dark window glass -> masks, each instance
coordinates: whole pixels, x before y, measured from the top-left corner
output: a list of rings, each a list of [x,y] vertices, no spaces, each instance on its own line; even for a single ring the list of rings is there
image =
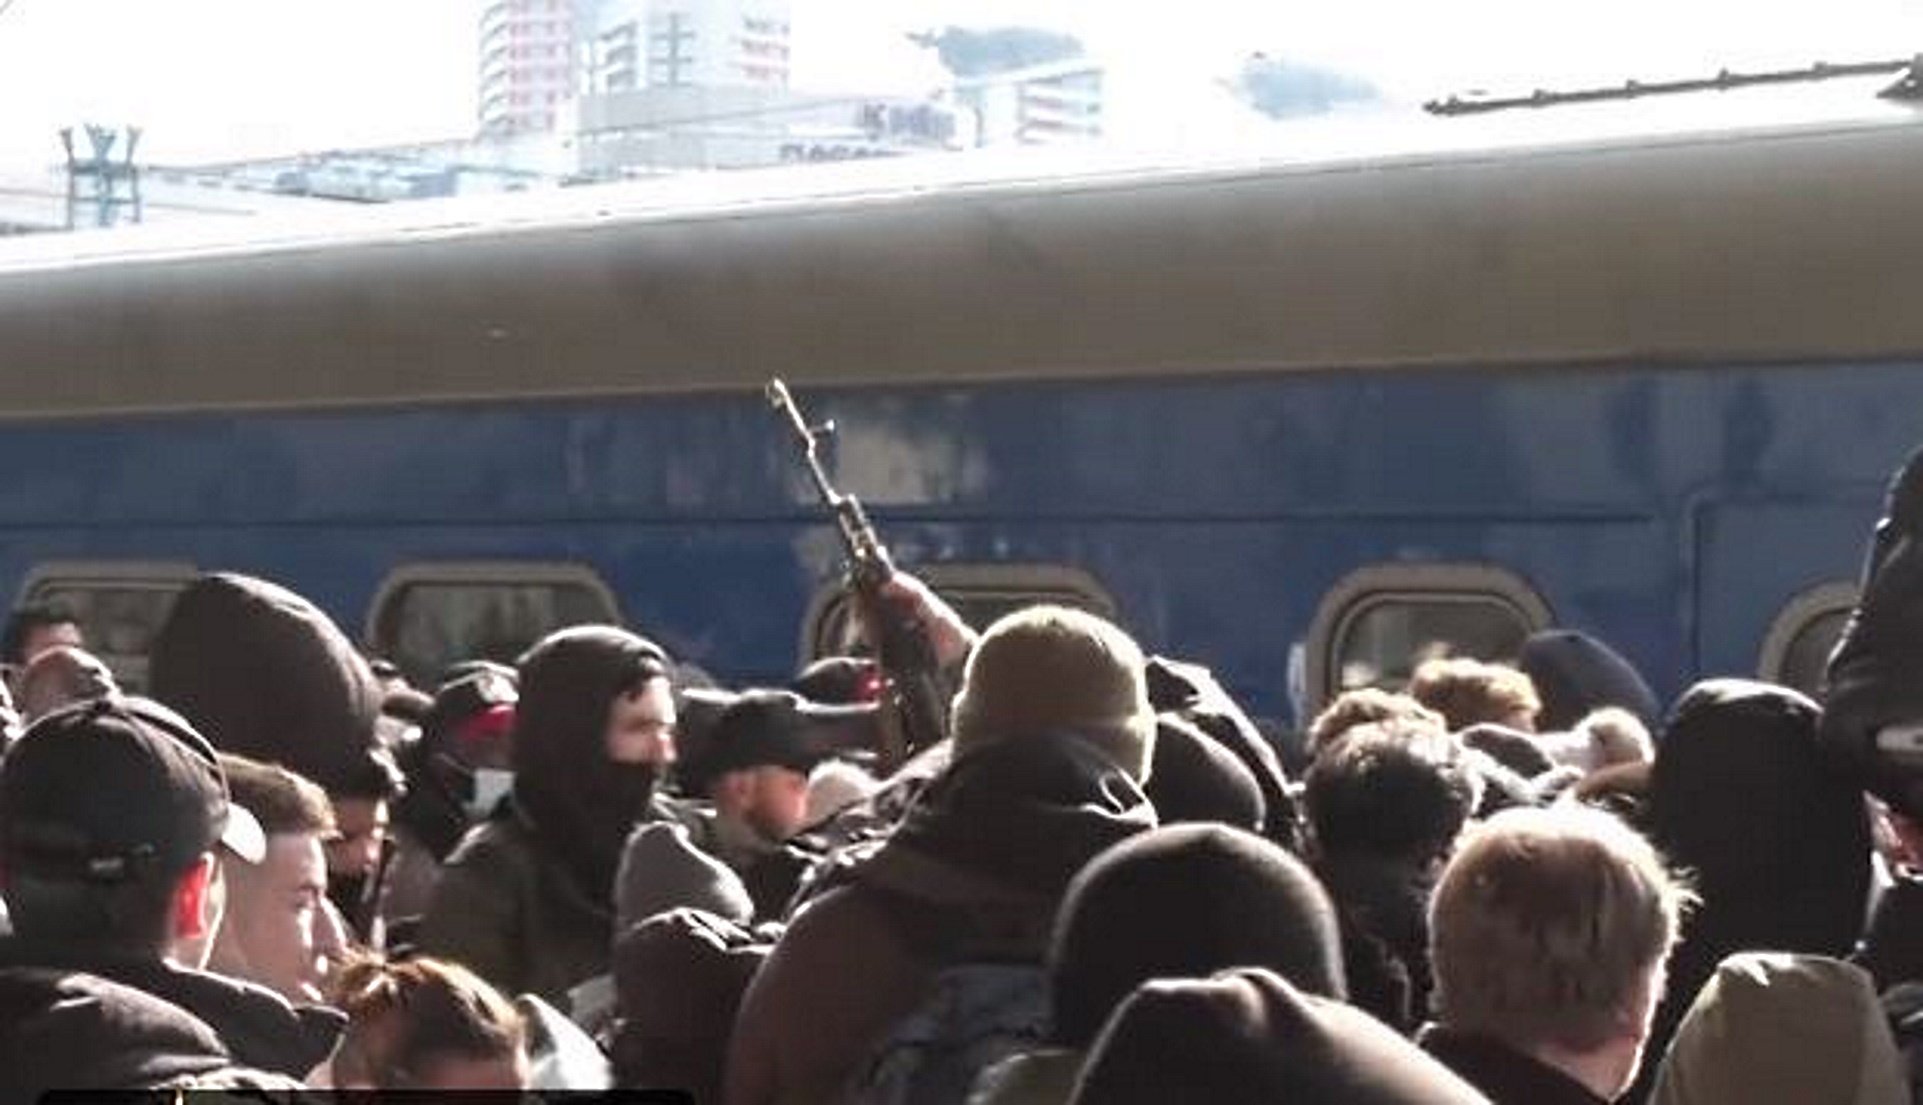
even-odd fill
[[[115,580],[49,579],[33,586],[29,601],[56,603],[73,613],[80,625],[86,648],[109,666],[123,689],[140,694],[146,689],[149,654],[153,640],[168,616],[185,580]]]
[[[1333,643],[1331,669],[1336,691],[1372,686],[1396,690],[1405,685],[1418,665],[1429,659],[1447,656],[1466,656],[1489,661],[1513,661],[1532,627],[1521,610],[1494,595],[1438,594],[1372,595],[1357,602],[1338,628]]]
[[[449,664],[470,659],[487,659],[510,663],[529,646],[557,628],[584,623],[618,623],[618,615],[601,591],[583,582],[420,582],[407,583],[389,591],[377,616],[375,649],[394,663],[418,686],[430,686]]]
[[[1847,609],[1836,609],[1823,612],[1808,620],[1796,633],[1785,650],[1780,672],[1775,676],[1778,682],[1815,697],[1821,689],[1828,659],[1851,612]]]

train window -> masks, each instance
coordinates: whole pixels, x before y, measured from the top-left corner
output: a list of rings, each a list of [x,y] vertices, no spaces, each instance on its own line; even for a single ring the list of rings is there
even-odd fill
[[[1116,615],[1116,603],[1092,573],[1078,568],[1055,564],[938,564],[915,565],[912,571],[952,605],[969,625],[982,629],[1006,613],[1035,603],[1055,603],[1091,612],[1112,620]],[[804,663],[821,656],[845,654],[857,647],[857,632],[848,598],[838,580],[818,590],[804,619],[801,658]]]
[[[151,644],[169,614],[178,595],[199,574],[192,564],[143,562],[70,562],[41,564],[30,571],[20,593],[21,602],[55,603],[75,615],[87,648],[108,665],[123,688],[135,692],[145,692]]]
[[[1468,656],[1490,660],[1513,659],[1528,635],[1550,624],[1551,614],[1545,602],[1525,581],[1510,571],[1486,565],[1374,565],[1349,574],[1324,597],[1312,625],[1308,650],[1307,687],[1315,710],[1340,691],[1367,686],[1399,688],[1422,661],[1439,656]]]
[[[1857,584],[1846,581],[1830,581],[1804,591],[1787,602],[1766,634],[1758,665],[1758,676],[1817,697],[1821,691],[1829,654],[1834,647],[1857,599]]]
[[[621,624],[619,606],[612,591],[593,570],[580,565],[503,562],[414,565],[397,570],[386,579],[375,596],[368,622],[368,641],[378,654],[393,661],[415,685],[429,686],[448,665],[463,660],[481,658],[510,663],[530,645],[557,628],[582,623]]]

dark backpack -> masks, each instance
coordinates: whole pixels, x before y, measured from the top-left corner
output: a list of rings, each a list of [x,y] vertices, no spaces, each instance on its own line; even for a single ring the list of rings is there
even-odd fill
[[[926,998],[912,1011],[895,1024],[869,1059],[848,1098],[862,1105],[963,1105],[980,1074],[1009,1057],[1043,1046],[1049,1024],[1048,983],[1044,969],[1038,964],[978,962],[958,964],[939,971]]]
[[[967,942],[968,925],[948,913],[890,894],[889,899],[911,944],[941,965],[923,999],[887,1031],[853,1081],[846,1099],[859,1105],[963,1105],[981,1073],[1008,1058],[1044,1046],[1051,1021],[1048,977],[1039,960],[982,954]]]

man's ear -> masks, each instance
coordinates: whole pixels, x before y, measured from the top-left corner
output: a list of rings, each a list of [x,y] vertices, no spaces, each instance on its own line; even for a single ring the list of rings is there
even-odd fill
[[[745,805],[752,797],[754,777],[751,770],[735,770],[721,775],[710,784],[709,791],[712,800],[718,804],[725,803],[734,806]]]
[[[220,912],[215,886],[218,875],[218,859],[212,852],[202,854],[176,884],[172,907],[174,936],[178,940],[191,940],[211,936],[219,924]]]

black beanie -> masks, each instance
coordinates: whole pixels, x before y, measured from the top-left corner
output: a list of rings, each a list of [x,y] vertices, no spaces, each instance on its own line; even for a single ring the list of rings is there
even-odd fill
[[[1070,885],[1058,918],[1049,959],[1054,1016],[1054,1043],[1070,1047],[1087,1047],[1106,1019],[1135,987],[1153,978],[1202,978],[1237,965],[1271,968],[1304,990],[1340,999],[1346,995],[1337,918],[1327,894],[1308,868],[1279,846],[1251,833],[1219,825],[1182,825],[1156,829],[1110,848],[1091,862]]]
[[[1267,810],[1256,778],[1235,754],[1188,722],[1167,714],[1158,718],[1157,735],[1150,776],[1144,787],[1162,825],[1195,822],[1218,822],[1260,832]]]
[[[1648,811],[1652,838],[1669,860],[1691,871],[1703,904],[1686,922],[1678,962],[1707,946],[1705,970],[1730,952],[1758,948],[1832,955],[1846,955],[1861,932],[1870,883],[1871,830],[1858,784],[1823,756],[1816,739],[1819,710],[1812,700],[1788,688],[1739,679],[1714,679],[1695,684],[1676,704],[1650,772]]]
[[[1524,642],[1516,665],[1534,684],[1542,705],[1536,720],[1538,731],[1567,730],[1596,709],[1612,705],[1629,711],[1653,731],[1660,719],[1660,704],[1646,682],[1629,662],[1604,643],[1579,631],[1556,629],[1535,633]]]
[[[1212,1105],[1273,1105],[1487,1105],[1488,1099],[1409,1041],[1359,1009],[1306,992],[1265,969],[1239,969],[1204,980],[1161,980],[1147,983],[1130,996],[1090,1052],[1069,1102],[1073,1105],[1155,1105],[1180,1101],[1208,1102]]]

